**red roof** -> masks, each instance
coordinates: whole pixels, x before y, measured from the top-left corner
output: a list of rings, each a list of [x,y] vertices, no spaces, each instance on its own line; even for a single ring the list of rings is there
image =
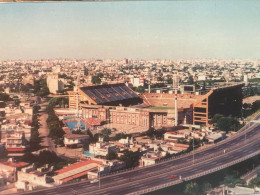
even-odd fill
[[[21,151],[25,151],[25,148],[7,148],[6,150],[10,152],[12,151],[16,152]]]
[[[94,163],[98,164],[102,164],[103,163],[98,161],[92,160],[89,160],[85,161],[81,161],[77,163],[75,163],[67,167],[56,171],[56,173],[61,174],[77,168],[90,164]]]
[[[7,161],[5,162],[1,162],[1,164],[7,165],[7,166],[19,168],[20,167],[24,167],[28,165],[29,165],[29,163],[23,162],[16,163]]]
[[[91,169],[87,171],[82,172],[67,178],[63,179],[62,182],[66,182],[71,180],[75,178],[78,178],[82,176],[87,175],[88,172],[95,169],[96,168],[92,169]]]
[[[87,123],[89,123],[91,125],[100,125],[100,123],[104,121],[104,120],[92,118],[89,118],[85,119]]]

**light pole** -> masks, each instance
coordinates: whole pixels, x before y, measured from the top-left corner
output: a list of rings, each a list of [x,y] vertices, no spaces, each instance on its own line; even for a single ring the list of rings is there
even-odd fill
[[[193,135],[193,165],[194,163],[194,133]]]
[[[99,190],[100,188],[100,166],[98,166],[98,172],[99,184]]]

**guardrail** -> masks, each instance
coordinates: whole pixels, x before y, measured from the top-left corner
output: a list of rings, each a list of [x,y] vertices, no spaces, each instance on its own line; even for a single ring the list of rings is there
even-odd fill
[[[218,171],[233,165],[243,161],[259,154],[260,154],[260,150],[253,153],[238,159],[234,161],[228,163],[224,165],[219,166],[197,174],[187,177],[183,178],[183,180],[179,180],[156,186],[135,192],[127,194],[128,195],[137,195],[144,194],[150,192],[155,191],[168,187],[181,183],[184,181],[189,181],[196,178]]]
[[[242,135],[242,133],[249,128],[254,128],[252,127],[259,125],[257,124],[250,124],[250,122],[243,127],[234,135],[224,140],[213,145],[212,147],[220,145],[236,138]],[[172,160],[177,159],[183,158],[187,156],[192,155],[192,151],[191,151],[188,153],[183,154],[176,156],[175,156],[161,160],[160,159],[156,164],[150,165],[148,166],[150,167],[155,166],[160,163]],[[103,175],[104,176],[102,177],[129,171],[136,169],[142,169],[139,167],[132,167],[134,168],[124,169],[115,172],[111,172],[107,174]],[[194,162],[200,161],[205,159],[209,159],[209,157],[214,156],[216,156],[216,153],[215,153],[209,156],[208,154],[207,157],[196,159],[194,159]],[[194,154],[195,155],[198,153],[205,151],[211,148],[211,147],[198,151],[195,151]],[[233,150],[233,148],[236,148],[234,145],[231,150],[231,148],[227,149],[225,149],[225,152],[226,153]],[[225,153],[224,152],[224,151],[221,151],[217,153],[217,155]],[[186,163],[185,166],[190,165],[188,164],[193,164],[193,162],[188,162],[190,163]],[[260,115],[260,113],[259,112],[255,118],[259,117]],[[184,166],[183,163],[182,166]],[[144,168],[146,168],[145,167],[141,167]]]

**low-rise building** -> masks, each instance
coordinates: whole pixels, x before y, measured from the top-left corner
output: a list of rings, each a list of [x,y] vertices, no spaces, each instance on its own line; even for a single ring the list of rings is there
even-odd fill
[[[87,135],[71,134],[66,134],[64,137],[64,145],[67,147],[78,146],[82,146],[83,143],[88,139],[89,139],[89,136]]]

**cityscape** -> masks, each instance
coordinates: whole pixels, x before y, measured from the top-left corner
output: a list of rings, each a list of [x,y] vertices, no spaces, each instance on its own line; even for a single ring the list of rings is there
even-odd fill
[[[171,1],[164,2],[154,1],[112,1],[104,2],[5,3],[0,5],[0,19],[3,29],[0,41],[0,194],[48,195],[95,194],[127,194],[131,195],[144,194],[224,195],[235,194],[260,194],[260,50],[259,46],[260,14],[258,9],[260,5],[259,1],[239,1],[235,6],[234,1]]]

